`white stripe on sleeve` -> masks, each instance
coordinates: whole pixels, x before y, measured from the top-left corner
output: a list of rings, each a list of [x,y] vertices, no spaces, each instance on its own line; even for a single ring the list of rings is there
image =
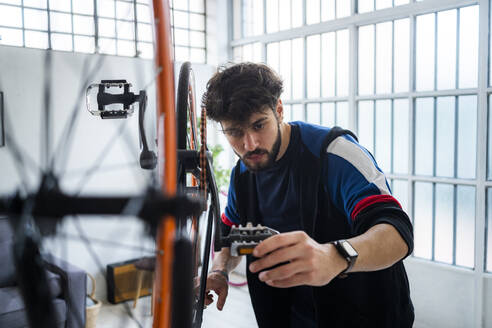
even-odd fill
[[[364,177],[369,183],[374,183],[383,195],[390,195],[386,182],[385,175],[377,169],[371,157],[361,148],[356,144],[346,139],[341,135],[331,142],[327,149],[327,153],[331,153],[343,158],[355,167]]]

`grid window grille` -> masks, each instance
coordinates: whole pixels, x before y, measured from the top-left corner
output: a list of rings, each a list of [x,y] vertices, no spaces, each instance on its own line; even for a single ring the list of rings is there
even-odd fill
[[[65,0],[0,0],[0,45],[17,46],[89,53],[98,53],[122,56],[149,58],[154,57],[152,22],[150,0],[103,0],[87,1]],[[176,59],[180,61],[190,60],[194,62],[206,63],[206,27],[205,0],[175,1],[180,4],[175,8],[171,7],[171,14],[177,16],[172,19],[173,24],[172,31],[177,34],[173,44],[176,48]],[[182,8],[184,2],[187,8]]]

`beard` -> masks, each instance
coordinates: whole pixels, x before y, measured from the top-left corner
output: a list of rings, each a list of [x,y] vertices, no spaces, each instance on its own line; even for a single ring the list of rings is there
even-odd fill
[[[280,124],[278,124],[278,130],[276,139],[272,147],[269,151],[262,148],[258,148],[253,151],[247,153],[242,156],[236,153],[241,159],[245,165],[250,171],[254,172],[258,172],[272,167],[278,155],[280,149],[281,141]],[[267,155],[267,160],[263,163],[258,163],[253,165],[248,162],[248,157],[253,155]]]

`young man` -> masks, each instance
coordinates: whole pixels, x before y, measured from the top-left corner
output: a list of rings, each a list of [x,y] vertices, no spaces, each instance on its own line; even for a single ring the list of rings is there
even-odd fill
[[[402,260],[413,251],[413,233],[410,221],[396,199],[392,197],[384,175],[369,152],[360,146],[351,132],[337,128],[322,127],[301,122],[285,123],[281,99],[282,81],[269,67],[260,64],[244,63],[220,70],[208,83],[203,101],[208,117],[220,124],[227,139],[239,159],[232,173],[227,206],[222,217],[222,233],[227,234],[231,226],[248,222],[259,223],[281,232],[261,242],[247,259],[247,277],[251,299],[259,327],[411,327],[414,319],[413,305],[410,298],[408,281]],[[227,276],[241,259],[231,256],[228,248],[224,248],[216,256],[207,280],[207,292],[212,290],[218,295],[217,308],[222,311],[228,292]],[[205,303],[210,305],[213,301],[210,293]]]

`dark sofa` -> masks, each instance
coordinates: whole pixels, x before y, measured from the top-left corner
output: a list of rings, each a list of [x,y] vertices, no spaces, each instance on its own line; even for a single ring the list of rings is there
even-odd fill
[[[66,262],[51,256],[45,256],[43,259],[46,266],[48,280],[54,307],[58,320],[57,328],[81,328],[85,325],[86,289],[86,273],[80,269]],[[16,283],[16,277],[13,257],[12,252],[13,234],[8,220],[4,217],[0,217],[0,323],[0,328],[21,328],[28,327],[28,321],[24,305],[20,291]]]

